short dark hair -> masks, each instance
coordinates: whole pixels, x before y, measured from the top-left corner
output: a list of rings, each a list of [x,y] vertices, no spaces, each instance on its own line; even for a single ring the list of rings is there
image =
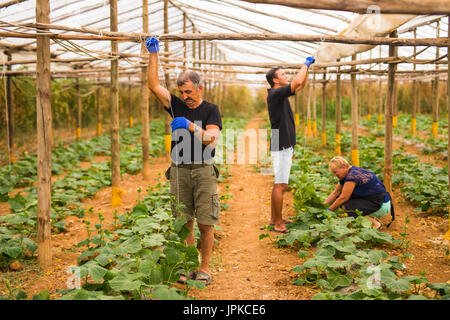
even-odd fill
[[[187,81],[191,81],[197,90],[199,86],[203,84],[202,83],[200,76],[195,71],[191,70],[186,70],[186,71],[179,74],[177,81],[177,85],[180,86],[184,85]]]
[[[272,88],[274,85],[273,79],[276,78],[277,78],[276,71],[277,71],[281,68],[280,67],[276,67],[271,69],[266,73],[266,78]]]

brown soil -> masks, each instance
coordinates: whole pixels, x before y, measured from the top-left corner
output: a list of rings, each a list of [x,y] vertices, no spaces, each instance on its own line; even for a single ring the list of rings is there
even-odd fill
[[[239,165],[235,164],[229,167],[232,176],[230,181],[219,184],[220,193],[223,193],[227,184],[232,197],[228,202],[230,209],[222,212],[216,235],[218,241],[215,245],[211,265],[212,283],[203,290],[191,289],[189,295],[198,299],[212,300],[221,299],[225,300],[258,299],[268,300],[275,299],[310,299],[316,293],[316,289],[290,284],[296,275],[289,270],[303,262],[298,256],[296,250],[289,248],[279,248],[271,240],[280,234],[269,232],[272,237],[259,240],[259,235],[266,232],[259,229],[268,223],[270,215],[270,196],[273,183],[273,176],[260,174],[250,165]],[[27,292],[29,298],[43,290],[48,290],[53,298],[57,297],[56,289],[66,289],[69,275],[66,271],[68,267],[77,265],[77,258],[82,250],[75,245],[87,237],[84,220],[91,220],[91,226],[98,221],[98,213],[103,212],[105,226],[112,222],[115,210],[121,213],[132,208],[138,198],[138,187],[144,192],[149,185],[153,186],[163,179],[162,175],[169,163],[168,157],[155,158],[151,168],[151,181],[144,181],[141,174],[123,176],[121,186],[126,192],[123,197],[123,206],[112,208],[110,202],[111,192],[110,188],[101,189],[94,197],[83,201],[86,209],[93,208],[92,213],[88,213],[84,219],[73,217],[66,218],[68,232],[52,235],[53,253],[52,267],[42,272],[34,263],[26,263],[22,271],[0,273],[0,295],[6,295],[5,279],[8,279],[13,287],[18,287]],[[405,274],[417,275],[424,269],[430,282],[447,282],[450,278],[450,268],[444,254],[449,242],[442,238],[448,227],[448,219],[413,212],[413,208],[398,192],[394,192],[397,219],[388,230],[381,230],[399,237],[405,225],[405,218],[409,213],[411,222],[407,224],[407,231],[410,242],[409,253],[414,254],[414,259],[404,263],[407,267]],[[283,217],[294,216],[292,193],[286,192]],[[258,128],[263,118],[251,120],[246,128]],[[1,206],[0,214],[4,214],[7,207]]]

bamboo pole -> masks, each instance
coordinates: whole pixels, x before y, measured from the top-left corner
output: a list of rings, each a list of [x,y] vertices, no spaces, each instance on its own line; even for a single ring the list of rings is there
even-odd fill
[[[111,122],[110,126],[111,144],[111,170],[112,194],[111,203],[113,207],[122,205],[122,198],[123,190],[120,189],[120,153],[119,130],[119,85],[118,78],[119,74],[118,65],[118,58],[111,59],[111,84],[110,88],[111,102]],[[117,0],[110,0],[110,27],[111,31],[118,31],[117,8]],[[111,52],[113,57],[116,57],[118,53],[118,45],[117,41],[111,41]]]
[[[325,81],[326,77],[326,72],[323,73],[323,78],[324,82],[322,84],[322,131],[321,135],[322,141],[322,145],[325,149],[326,147],[327,142],[326,135],[326,86],[327,82]]]
[[[149,146],[150,142],[149,125],[149,94],[147,74],[147,64],[148,58],[143,57],[141,63],[141,87],[140,91],[141,93],[140,108],[142,128],[141,140],[142,146],[142,162],[143,168],[142,172],[144,181],[148,181],[150,178]],[[143,25],[143,33],[148,33],[149,26],[148,0],[142,0],[143,6],[143,13],[142,17]],[[147,52],[144,42],[141,45],[141,55],[143,56],[148,55],[148,50]]]
[[[392,127],[392,123],[394,100],[394,86],[396,66],[395,64],[390,64],[389,67],[388,80],[386,100],[385,113],[385,121],[384,156],[383,181],[387,191],[392,196],[392,175],[393,171],[392,162],[393,132]],[[396,52],[394,46],[389,46],[389,56],[394,56]],[[394,31],[390,33],[390,37],[396,37],[398,32]]]
[[[52,148],[50,139],[51,133],[51,98],[50,75],[50,38],[46,35],[41,35],[37,37],[37,80],[36,84],[37,130],[38,155],[37,174],[38,179],[37,183],[38,189],[37,220],[37,235],[36,237],[38,245],[38,263],[41,268],[45,270],[50,267],[52,258],[51,247],[51,152]],[[48,0],[36,0],[36,22],[48,23],[50,19],[50,5]]]
[[[433,108],[432,115],[433,119],[432,128],[432,136],[433,138],[437,138],[438,134],[438,128],[439,106],[439,76],[436,76],[435,80],[434,81],[434,89],[432,94],[434,98],[433,100],[432,98]],[[440,21],[436,21],[436,37],[439,37],[440,33]],[[439,49],[440,48],[436,47],[436,59],[439,58]],[[436,70],[440,68],[436,65]]]
[[[352,141],[351,160],[353,166],[359,166],[359,156],[358,133],[358,98],[357,85],[356,74],[352,73],[351,76],[351,107],[352,129]],[[356,60],[356,54],[352,54],[352,60]],[[355,69],[355,66],[351,67]]]
[[[341,76],[338,72],[336,80],[336,122],[335,141],[335,155],[340,156],[341,154]]]
[[[15,138],[14,123],[14,115],[15,111],[14,100],[14,96],[12,90],[12,76],[8,75],[6,83],[7,90],[6,94],[7,106],[7,134],[8,152],[9,160],[12,164],[16,162],[15,153],[15,146],[14,142]],[[8,51],[5,51],[5,55],[6,55],[9,61],[11,61],[12,57]],[[7,66],[7,70],[11,70],[11,66]]]
[[[446,0],[411,0],[403,1],[381,0],[365,0],[359,1],[343,0],[339,1],[331,0],[317,0],[313,2],[306,0],[245,0],[243,1],[254,3],[271,4],[282,5],[302,9],[317,9],[343,11],[348,11],[362,14],[366,14],[369,7],[376,4],[380,9],[382,13],[409,14],[450,14],[450,9]]]
[[[416,134],[416,120],[417,100],[417,81],[413,79],[412,86],[412,105],[411,124],[411,134],[414,135]],[[415,39],[417,36],[417,30],[416,28],[413,30]],[[414,51],[414,55],[416,55],[417,48],[414,45],[413,49]],[[414,63],[413,68],[413,70],[416,70],[416,66]]]

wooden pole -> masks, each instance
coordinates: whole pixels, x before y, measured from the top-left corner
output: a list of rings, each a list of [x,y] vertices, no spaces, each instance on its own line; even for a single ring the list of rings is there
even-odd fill
[[[340,156],[341,154],[341,142],[340,144],[341,138],[341,76],[338,72],[336,82],[336,121],[335,142],[335,155]],[[338,69],[339,71],[339,66]]]
[[[311,99],[313,88],[313,86],[312,81],[309,81],[307,85],[308,85],[308,89],[307,106],[307,131],[306,133],[307,137],[311,137],[312,135],[312,130],[311,111]]]
[[[186,44],[188,42],[185,40],[183,40],[183,66],[187,65],[186,64],[187,52]],[[187,13],[183,12],[183,33],[186,33],[187,31],[187,19],[186,14]],[[144,33],[146,33],[145,31]]]
[[[14,98],[12,90],[12,76],[8,75],[6,84],[7,88],[7,128],[7,136],[8,148],[9,160],[12,164],[16,162],[15,156],[14,133],[14,113],[15,109],[14,102]],[[8,51],[5,51],[5,55],[7,55],[8,61],[11,61],[12,57]],[[11,70],[11,66],[7,66],[7,70]]]
[[[113,40],[111,43],[111,51],[113,58],[111,61],[111,84],[110,88],[111,100],[111,122],[110,126],[111,144],[111,169],[112,191],[112,196],[111,200],[112,206],[120,206],[122,203],[122,196],[123,192],[120,188],[120,153],[119,130],[119,85],[118,78],[119,74],[118,65],[118,59],[116,58],[118,54],[118,42]],[[118,31],[117,6],[117,0],[110,0],[110,27],[111,31]]]
[[[38,155],[37,173],[38,181],[37,227],[38,263],[41,268],[45,270],[50,267],[52,258],[51,247],[51,153],[52,149],[50,135],[51,137],[51,107],[50,66],[50,37],[42,34],[37,37],[37,70],[36,75],[37,79],[36,83],[37,131]],[[36,22],[50,23],[50,5],[48,0],[36,0]]]
[[[379,7],[382,13],[409,14],[450,14],[450,9],[446,0],[417,0],[399,1],[385,0],[369,1],[365,0],[361,1],[341,0],[342,1],[328,0],[318,0],[313,2],[306,0],[245,0],[243,1],[254,3],[271,4],[282,5],[302,9],[317,9],[343,11],[348,11],[362,14],[366,14],[369,6],[375,4]]]
[[[312,123],[312,133],[315,138],[317,135],[317,115],[316,96],[316,86],[315,82],[316,78],[316,74],[314,72],[313,76],[312,89],[312,118],[313,116]]]
[[[434,98],[432,101],[433,105],[432,110],[433,123],[432,124],[432,136],[433,138],[437,138],[438,134],[438,128],[439,106],[439,75],[437,75],[434,81],[434,89],[432,94]],[[440,33],[440,21],[436,21],[436,37],[439,37]],[[439,57],[439,49],[440,48],[436,47],[436,59],[440,58]],[[435,67],[437,70],[439,67],[437,64]]]
[[[412,85],[412,104],[411,125],[411,134],[414,135],[416,134],[416,121],[417,101],[417,80],[413,80]],[[414,38],[418,37],[417,36],[417,29],[414,29]],[[413,48],[414,56],[416,55],[417,49],[415,46]],[[416,70],[416,66],[414,63],[413,68],[413,70]]]
[[[295,124],[295,127],[298,128],[300,124],[299,119],[299,96],[298,98],[299,92],[296,91],[295,94],[294,98],[295,112],[295,116],[294,120]]]
[[[378,107],[378,123],[380,126],[383,122],[383,94],[382,81],[380,77],[379,82],[379,88],[378,92],[379,96]]]
[[[326,72],[323,73],[323,78],[324,82],[322,84],[322,131],[321,135],[322,141],[322,145],[325,149],[326,147],[327,142],[326,135],[326,86],[327,82],[325,81],[326,77]]]
[[[128,80],[129,78],[129,82],[127,85],[127,99],[129,118],[129,128],[133,128],[134,122],[133,115],[133,111],[131,95],[131,79],[129,75]]]
[[[384,152],[384,166],[383,170],[384,184],[386,188],[387,192],[389,192],[392,198],[392,176],[393,170],[392,161],[393,133],[392,122],[394,102],[394,86],[395,78],[396,64],[390,64],[389,66],[386,102],[385,109],[385,134],[384,145],[385,143]],[[396,51],[394,46],[389,46],[389,56],[395,56]],[[394,31],[390,33],[390,37],[396,37],[398,32]]]
[[[81,137],[82,123],[82,99],[81,95],[79,82],[79,78],[76,78],[76,85],[77,105],[77,123],[76,134],[76,138],[78,141]]]
[[[142,146],[142,159],[143,171],[142,169],[143,179],[147,182],[150,178],[149,146],[150,141],[149,124],[149,93],[147,75],[147,64],[148,58],[142,58],[141,65],[141,87],[140,91],[141,93],[140,108],[142,128],[141,140]],[[143,32],[148,33],[149,18],[148,5],[148,0],[142,0],[143,6]],[[141,55],[148,55],[148,50],[147,52],[144,42],[141,45]]]
[[[359,166],[359,156],[358,133],[358,96],[357,87],[356,74],[352,73],[351,76],[351,107],[352,129],[352,141],[351,160],[353,166]],[[352,60],[356,60],[356,54],[352,54]],[[356,67],[352,65],[352,69],[356,69]]]
[[[101,102],[102,90],[102,86],[99,85],[96,92],[96,105],[97,123],[97,134],[98,138],[100,136],[102,132],[101,115]],[[99,78],[98,80],[100,80]]]
[[[448,122],[450,125],[450,45],[447,49],[447,58],[449,62],[448,64],[447,93],[447,106]],[[448,157],[448,170],[449,192],[449,196],[450,194],[450,157]],[[450,214],[449,217],[449,226],[448,230],[444,236],[445,239],[450,241]],[[448,37],[450,37],[450,15],[448,18]],[[450,243],[449,241],[448,250],[449,254],[447,256],[448,259],[450,259]],[[447,144],[448,155],[450,155],[450,143]],[[448,130],[448,141],[450,141],[450,130]],[[449,214],[450,212],[450,206],[449,208]]]
[[[170,117],[168,113],[164,111],[165,127],[165,150],[169,155],[171,148],[171,140],[170,121],[171,123]],[[164,0],[163,21],[164,19],[164,32],[166,35],[169,31],[168,18],[168,0]],[[170,78],[169,74],[166,69],[164,72],[165,82],[168,90],[170,91]],[[169,51],[169,41],[165,40],[167,41],[164,41],[165,51]]]

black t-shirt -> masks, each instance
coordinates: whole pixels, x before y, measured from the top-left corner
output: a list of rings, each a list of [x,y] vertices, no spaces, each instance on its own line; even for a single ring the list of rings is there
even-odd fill
[[[270,88],[268,90],[267,102],[272,132],[271,146],[270,151],[278,151],[295,146],[296,142],[295,122],[290,104],[288,98],[296,93],[291,92],[291,84],[276,89]]]
[[[202,144],[200,140],[196,137],[189,130],[177,129],[172,133],[171,152],[172,160],[176,163],[196,163],[212,161],[215,155],[215,150]],[[172,109],[164,107],[171,117],[184,117],[205,130],[207,125],[217,125],[222,131],[222,124],[218,106],[204,100],[197,108],[192,109],[186,106],[183,100],[171,93],[171,105]]]

